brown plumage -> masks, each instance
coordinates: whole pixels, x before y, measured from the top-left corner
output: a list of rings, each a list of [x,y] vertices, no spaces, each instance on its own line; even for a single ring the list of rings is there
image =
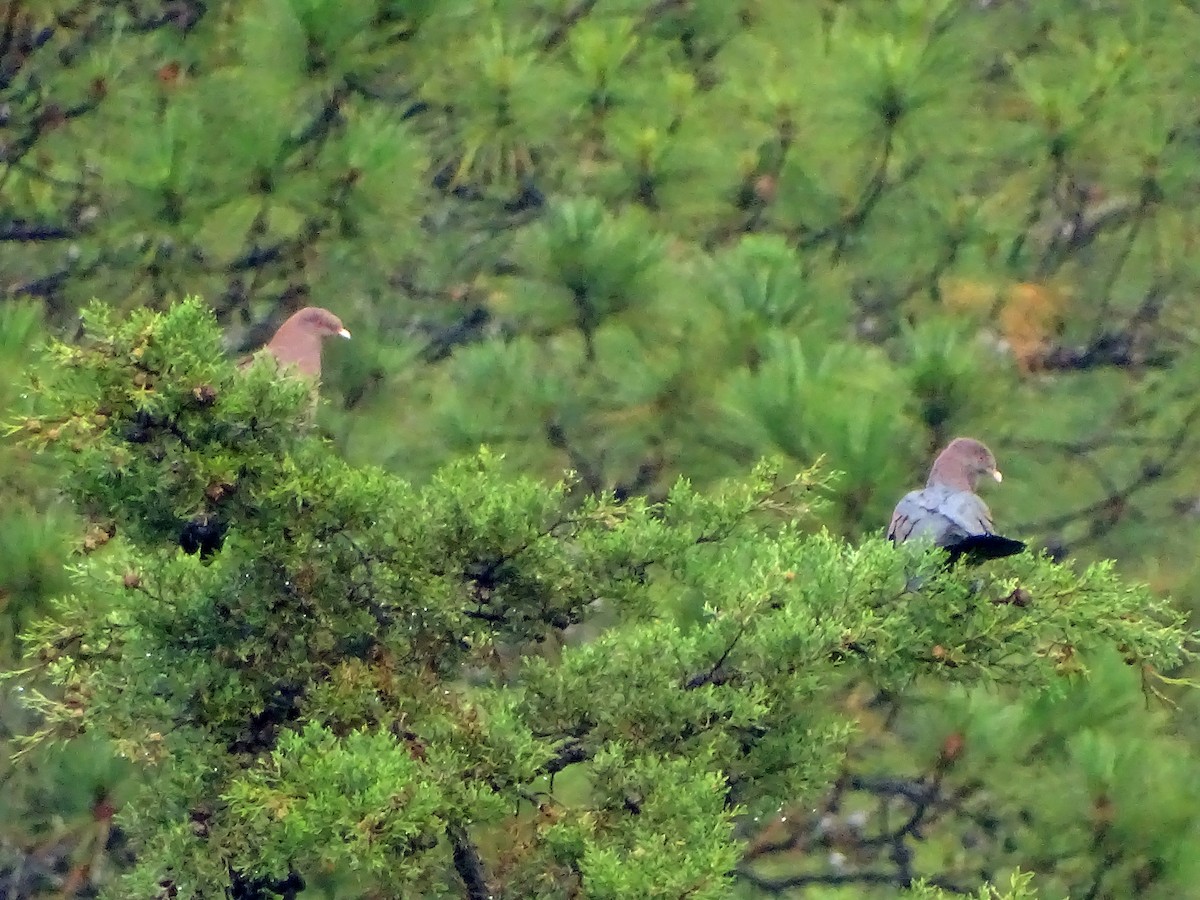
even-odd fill
[[[323,339],[337,335],[348,339],[352,336],[337,316],[322,307],[306,307],[293,314],[283,323],[263,349],[273,356],[281,368],[294,370],[297,374],[319,382],[321,375],[321,352]]]
[[[998,469],[994,455],[986,445],[974,438],[961,437],[953,439],[934,461],[926,485],[942,484],[955,490],[975,492],[982,477],[986,476],[998,482],[1002,482],[1002,475]]]
[[[927,540],[950,551],[953,560],[964,554],[977,559],[994,558],[1020,552],[1026,545],[995,533],[990,511],[984,502],[975,492],[981,479],[987,477],[998,482],[1003,481],[994,456],[982,442],[971,438],[956,438],[935,459],[924,489],[909,492],[897,504],[888,527],[888,536],[895,544],[910,540]]]

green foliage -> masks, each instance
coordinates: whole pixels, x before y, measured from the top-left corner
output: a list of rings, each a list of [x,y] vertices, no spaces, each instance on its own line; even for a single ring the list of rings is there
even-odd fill
[[[928,451],[952,433],[983,433],[1023,475],[1004,519],[1026,534],[1095,558],[1114,557],[1170,587],[1195,575],[1184,554],[1155,550],[1196,535],[1171,512],[1191,491],[1182,462],[1198,450],[1188,429],[1198,391],[1188,298],[1195,293],[1191,93],[1183,76],[1197,52],[1195,11],[1169,0],[1099,10],[1068,3],[819,3],[758,2],[747,8],[648,3],[490,4],[257,0],[221,14],[106,3],[62,19],[12,72],[14,152],[3,173],[14,205],[13,240],[0,243],[0,263],[16,274],[3,290],[42,298],[64,323],[91,296],[158,307],[194,292],[209,298],[235,345],[248,348],[277,314],[309,300],[339,307],[366,349],[332,367],[329,383],[352,409],[324,420],[353,458],[421,477],[486,440],[517,470],[551,478],[571,467],[589,489],[661,495],[680,474],[704,486],[779,450],[808,465],[814,445],[845,473],[827,525],[863,534],[887,511],[863,482],[887,439],[903,450],[874,475],[873,494],[889,498],[917,477]],[[869,391],[889,404],[853,415],[815,414],[802,435],[781,435],[779,403],[743,408],[745,380],[764,398],[788,396],[791,365],[760,365],[793,338],[813,362],[830,346],[871,344]],[[1147,370],[1160,369],[1173,399],[1142,403]],[[863,400],[863,383],[841,378],[829,405]],[[411,450],[397,455],[388,434],[398,422]],[[1096,529],[1094,511],[1112,508],[1113,520]],[[1143,436],[1160,439],[1148,459]]]
[[[849,649],[843,673],[916,690],[903,676],[913,660],[943,675],[1007,683],[980,717],[1002,724],[1026,677],[1077,665],[1081,654],[1040,656],[1023,671],[956,629],[969,626],[1044,654],[1051,645],[1015,626],[1046,611],[989,603],[1011,595],[987,579],[974,594],[935,578],[930,589],[973,611],[968,620],[887,619],[882,633],[841,599],[857,597],[887,549],[803,542],[825,528],[850,540],[880,532],[894,499],[921,480],[931,452],[950,435],[973,433],[997,450],[1006,483],[987,498],[1005,531],[1072,556],[1085,608],[1112,589],[1116,569],[1195,607],[1198,431],[1195,63],[1200,47],[1195,4],[1158,0],[1121,4],[948,0],[724,3],[411,0],[260,0],[239,4],[130,2],[7,4],[0,67],[5,152],[0,155],[0,371],[9,386],[35,340],[24,296],[66,337],[93,296],[131,312],[203,294],[227,334],[220,341],[198,309],[170,318],[196,342],[172,360],[136,332],[154,319],[92,321],[117,344],[47,358],[86,408],[104,383],[103,422],[81,420],[71,409],[44,423],[74,473],[72,494],[96,520],[87,532],[47,494],[54,475],[24,448],[0,448],[0,637],[9,638],[65,589],[60,560],[97,551],[153,583],[144,548],[165,549],[197,517],[224,517],[231,560],[259,553],[285,570],[346,542],[309,536],[349,517],[359,546],[417,572],[442,553],[462,567],[529,542],[538,569],[506,568],[501,601],[520,601],[446,664],[477,673],[565,624],[571,642],[655,608],[680,627],[642,637],[671,642],[718,621],[704,611],[709,574],[643,573],[620,543],[635,538],[669,558],[680,549],[642,520],[610,535],[594,523],[616,513],[606,495],[698,508],[672,487],[683,478],[701,498],[773,455],[781,472],[821,465],[788,538],[834,596],[801,600],[841,609],[872,658]],[[1052,788],[1079,748],[1144,735],[1146,754],[1186,784],[1196,762],[1171,731],[1194,732],[1195,709],[1166,722],[1125,705],[1029,772],[997,765],[973,771],[987,798],[1026,782],[1039,826],[1003,825],[1021,851],[1010,855],[957,818],[919,846],[917,873],[959,874],[967,891],[988,871],[1035,870],[1044,895],[1179,897],[1194,881],[1178,858],[1192,826],[1127,763],[1089,787]],[[86,848],[108,824],[95,796],[39,795],[40,784],[115,785],[103,753],[87,745],[97,776],[53,775],[66,757],[28,759],[0,830],[2,852],[54,896],[107,867]],[[284,314],[309,302],[335,308],[356,338],[327,354],[319,427],[352,465],[334,464],[296,412],[308,399],[257,368],[238,380],[217,359],[258,345]],[[814,765],[787,768],[797,748],[781,743],[778,793],[822,791],[834,726],[871,717],[831,687],[805,709]],[[1090,790],[1121,791],[1142,832],[1121,844],[1092,842]],[[500,879],[523,896],[573,872],[540,844]],[[223,608],[184,603],[148,620],[151,631],[228,633]],[[235,611],[250,609],[217,560],[168,573],[182,594],[199,584]],[[380,582],[383,593],[429,590],[425,637],[439,643],[458,626],[443,605],[458,592],[433,576],[414,587]],[[345,597],[324,609],[317,657],[363,628]],[[367,697],[325,679],[309,694],[355,729]],[[909,729],[885,757],[891,774],[925,770],[934,753]],[[24,422],[45,384],[5,387],[4,421]],[[201,826],[181,806],[164,857],[179,856]],[[282,636],[253,650],[317,673]],[[233,691],[205,710],[251,700],[187,659],[199,683]],[[858,772],[885,765],[876,742],[852,738]],[[893,624],[926,648],[887,663]],[[873,869],[852,852],[844,874],[858,897]],[[989,578],[1034,578],[1032,562],[991,566]],[[714,710],[692,699],[666,707],[694,724]],[[485,443],[496,451],[481,467],[445,465]],[[394,546],[365,533],[384,497],[396,512],[379,518]],[[402,545],[420,525],[436,535],[414,559]],[[486,829],[473,835],[491,862],[510,860]],[[148,364],[109,380],[121,355],[138,352]],[[1056,611],[1045,627],[1076,628],[1074,603]],[[796,651],[815,661],[826,647],[821,629]],[[337,897],[345,872],[308,881]],[[575,478],[551,495],[535,479],[557,481],[568,468]],[[273,597],[279,579],[253,577],[251,588]],[[775,565],[731,552],[725,566]],[[68,837],[57,833],[56,803],[69,812]],[[29,724],[5,709],[6,734]],[[921,590],[898,601],[925,609]],[[1137,616],[1140,593],[1118,603]],[[149,872],[138,896],[160,891]],[[1155,825],[1152,803],[1173,810]]]
[[[720,896],[728,891],[727,873],[737,861],[737,847],[733,841],[726,806],[727,786],[719,771],[711,771],[717,761],[702,755],[698,758],[659,759],[630,753],[625,748],[615,747],[597,755],[592,764],[597,782],[604,786],[596,794],[601,807],[613,810],[635,808],[636,815],[623,815],[608,827],[596,827],[592,821],[559,825],[547,838],[552,845],[561,842],[569,860],[578,841],[580,879],[589,896],[600,898],[694,896]],[[697,779],[697,765],[709,772]]]
[[[936,436],[936,444],[941,447],[954,437],[946,430],[950,423],[975,418],[986,410],[987,401],[997,401],[999,392],[989,381],[989,376],[978,355],[978,342],[957,323],[949,320],[927,319],[917,326],[905,329],[905,340],[909,356],[905,373],[910,395],[917,401],[920,421]]]
[[[283,878],[292,864],[307,869],[336,868],[362,871],[398,893],[413,889],[404,876],[418,874],[395,862],[411,854],[424,835],[439,831],[439,814],[449,801],[436,784],[420,777],[420,765],[398,739],[386,732],[353,731],[341,737],[313,723],[302,731],[285,734],[268,763],[231,783],[220,800],[234,811],[227,828],[244,842],[242,855],[231,862],[238,868],[260,869]]]
[[[847,677],[898,689],[922,679],[1040,689],[1060,684],[1103,647],[1115,646],[1147,668],[1177,667],[1185,658],[1181,617],[1145,590],[1121,582],[1106,563],[1077,572],[1028,555],[968,579],[935,554],[869,540],[856,547],[803,525],[822,483],[810,471],[788,481],[766,466],[709,494],[680,481],[661,503],[591,494],[509,475],[488,452],[447,466],[423,487],[345,462],[305,426],[308,387],[261,364],[240,372],[216,353],[220,331],[202,303],[190,300],[161,315],[143,311],[119,321],[98,305],[88,310],[88,336],[78,345],[58,345],[39,391],[41,411],[20,425],[25,439],[64,466],[64,486],[80,507],[114,526],[117,537],[74,567],[74,588],[28,636],[38,674],[63,692],[37,701],[49,736],[98,734],[145,767],[144,779],[118,816],[138,850],[138,862],[116,894],[166,880],[181,897],[219,896],[218,860],[260,879],[342,872],[365,891],[436,896],[491,871],[496,896],[555,896],[577,884],[590,896],[726,896],[739,849],[732,830],[742,811],[762,813],[824,785],[839,764],[852,726],[831,704]],[[207,560],[176,548],[181,520],[202,513],[229,526],[223,548]],[[589,623],[607,609],[613,624],[587,643],[562,643],[570,626]],[[553,776],[584,778],[582,797],[559,799]],[[513,813],[531,802],[539,811],[520,833]]]
[[[62,560],[68,549],[67,532],[72,523],[65,512],[52,503],[41,483],[46,474],[29,454],[11,446],[0,447],[0,496],[4,503],[0,526],[5,538],[0,543],[0,606],[6,614],[0,621],[0,659],[8,660],[14,651],[15,631],[22,627],[44,597],[61,591],[66,586],[60,574]],[[5,419],[13,419],[30,408],[31,398],[22,373],[33,361],[35,348],[42,339],[42,316],[32,304],[14,303],[0,306],[0,407]]]
[[[119,786],[128,768],[112,758],[103,742],[84,738],[70,747],[40,755],[36,765],[15,762],[8,757],[15,744],[6,744],[0,763],[0,883],[18,897],[27,885],[46,885],[45,872],[60,866],[67,871],[106,851],[104,837],[98,835],[94,808]],[[69,589],[63,563],[85,537],[78,519],[60,502],[52,486],[54,473],[34,454],[7,441],[0,448],[0,674],[18,665],[20,631],[47,614],[49,598]],[[37,403],[27,379],[28,370],[44,364],[36,351],[44,340],[43,315],[32,303],[10,302],[0,305],[0,416],[5,422],[24,419]],[[37,727],[38,721],[22,703],[25,693],[17,686],[0,680],[0,734],[6,742]]]
[[[763,363],[736,383],[730,405],[746,417],[746,430],[757,424],[769,432],[770,446],[796,459],[814,461],[827,453],[845,473],[837,485],[840,519],[852,528],[863,520],[885,522],[895,501],[894,495],[880,495],[879,487],[898,480],[905,468],[904,447],[914,444],[914,426],[894,400],[902,385],[898,374],[875,348],[835,344],[813,360],[818,351],[806,353],[800,340],[776,334],[768,346]]]
[[[1042,859],[1078,860],[1080,865],[1098,850],[1111,859],[1098,879],[1117,895],[1143,892],[1150,872],[1180,884],[1190,883],[1197,871],[1194,855],[1182,851],[1196,835],[1196,790],[1186,773],[1192,765],[1186,740],[1170,734],[1170,722],[1161,709],[1146,712],[1144,698],[1126,668],[1133,661],[1105,653],[1094,660],[1086,690],[1079,684],[1016,704],[1002,697],[952,692],[947,701],[918,703],[905,722],[932,756],[938,735],[961,734],[965,750],[953,774],[954,784],[966,786],[985,772],[995,777],[992,797],[966,793],[967,808],[982,812],[984,808],[1020,824],[1009,831],[1013,841],[1003,852],[1010,865],[1036,869]],[[1039,881],[1043,891],[1065,893],[1072,888],[1068,875],[1048,872]],[[1112,729],[1112,721],[1139,721],[1140,728]],[[1040,802],[1045,791],[1052,791],[1061,801],[1051,805]]]
[[[1006,891],[991,887],[982,888],[973,896],[979,900],[1037,900],[1039,894],[1033,886],[1031,874],[1014,874]],[[923,900],[947,900],[955,894],[920,883],[913,889],[913,897]]]

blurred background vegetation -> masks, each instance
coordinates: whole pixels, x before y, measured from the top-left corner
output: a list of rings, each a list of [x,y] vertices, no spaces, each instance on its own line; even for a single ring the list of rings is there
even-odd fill
[[[94,296],[123,309],[202,295],[226,329],[231,354],[255,347],[294,309],[313,303],[336,311],[356,337],[327,351],[322,427],[346,456],[420,480],[443,461],[488,443],[516,470],[554,478],[572,468],[588,490],[657,496],[680,474],[706,486],[776,452],[804,467],[820,458],[839,475],[824,525],[848,538],[880,532],[898,495],[921,481],[933,450],[956,433],[981,437],[996,451],[1006,482],[987,497],[1004,529],[1069,562],[1105,558],[1192,610],[1200,580],[1198,285],[1200,10],[1178,0],[900,0],[698,2],[691,0],[0,0],[0,401],[10,422],[29,405],[24,369],[44,334],[73,335],[81,306]],[[1050,897],[1199,897],[1197,711],[1185,694],[1174,713],[1144,705],[1136,675],[1115,658],[1067,695],[1019,704],[1004,694],[928,692],[882,702],[868,690],[844,698],[861,731],[842,781],[750,834],[746,891],[837,897],[887,896],[914,873],[963,890],[1022,865]],[[87,896],[124,857],[119,830],[110,826],[127,771],[98,745],[0,764],[0,897]],[[106,540],[57,507],[35,458],[0,447],[0,650],[6,668],[21,665],[15,634],[66,581],[64,562]],[[28,716],[10,693],[0,697],[0,741],[16,750]]]

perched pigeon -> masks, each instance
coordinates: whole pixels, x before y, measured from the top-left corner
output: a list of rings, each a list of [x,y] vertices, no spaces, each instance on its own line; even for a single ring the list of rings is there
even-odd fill
[[[279,328],[264,349],[274,356],[281,368],[293,367],[304,377],[319,381],[321,374],[321,349],[323,338],[338,336],[349,339],[350,333],[334,313],[319,307],[306,307],[293,314]]]
[[[961,437],[953,440],[934,460],[926,486],[905,495],[896,506],[888,530],[888,538],[896,543],[912,540],[926,540],[949,551],[951,564],[964,554],[972,561],[999,558],[1021,552],[1025,547],[1025,543],[995,534],[989,508],[975,492],[980,478],[985,476],[1000,482],[1002,477],[991,451],[979,441]]]

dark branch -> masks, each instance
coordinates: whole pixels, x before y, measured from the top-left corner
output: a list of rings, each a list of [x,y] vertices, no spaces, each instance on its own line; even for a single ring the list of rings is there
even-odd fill
[[[493,896],[488,884],[484,862],[477,848],[470,839],[465,828],[459,824],[449,824],[447,828],[447,835],[452,843],[454,867],[463,882],[468,900],[489,900]]]
[[[561,749],[557,755],[549,760],[542,768],[542,774],[554,775],[574,764],[585,761],[590,758],[590,753],[579,741],[570,741]]]
[[[40,223],[29,222],[19,219],[15,219],[0,225],[0,241],[36,242],[62,240],[75,236],[76,232],[69,228],[63,226]]]
[[[546,422],[545,429],[546,437],[551,446],[566,453],[572,467],[590,494],[598,495],[604,491],[604,480],[600,468],[595,465],[574,446],[570,442],[563,427],[557,421]]]
[[[546,51],[552,51],[565,40],[572,28],[589,14],[596,5],[597,0],[580,0],[565,13],[543,41],[542,49]]]
[[[685,689],[692,690],[708,684],[718,685],[726,683],[728,675],[724,670],[724,666],[739,641],[746,631],[746,623],[743,622],[720,656],[713,664],[708,671],[692,676],[685,684]]]

